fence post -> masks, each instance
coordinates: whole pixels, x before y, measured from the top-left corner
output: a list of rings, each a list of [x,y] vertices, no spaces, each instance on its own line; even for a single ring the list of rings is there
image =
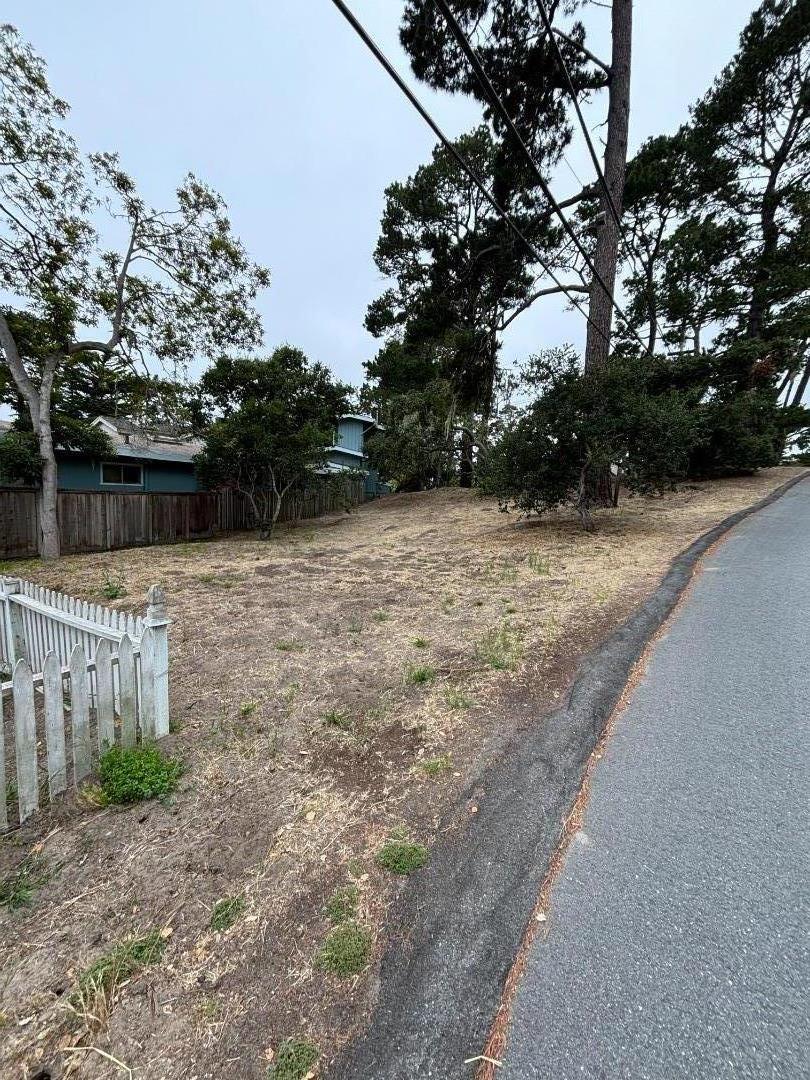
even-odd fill
[[[19,579],[4,578],[0,579],[2,590],[4,614],[4,624],[3,631],[5,635],[7,647],[7,657],[12,670],[17,660],[23,658],[28,659],[21,608],[11,600],[11,596],[21,591],[21,583]]]
[[[166,614],[166,599],[164,591],[160,585],[154,584],[148,589],[148,606],[144,626],[152,629],[154,705],[154,719],[153,726],[154,736],[157,740],[169,733],[169,696],[168,671],[169,665],[168,642],[168,627],[170,621]]]

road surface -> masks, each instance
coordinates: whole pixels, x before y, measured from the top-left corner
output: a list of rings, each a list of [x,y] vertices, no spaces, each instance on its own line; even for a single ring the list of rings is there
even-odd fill
[[[706,1080],[810,1077],[810,956],[808,952],[810,857],[810,800],[808,794],[810,695],[810,481],[804,481],[770,506],[739,524],[706,560],[692,590],[659,644],[597,767],[581,832],[573,839],[564,868],[553,889],[548,920],[534,946],[515,1003],[500,1080],[619,1080]]]

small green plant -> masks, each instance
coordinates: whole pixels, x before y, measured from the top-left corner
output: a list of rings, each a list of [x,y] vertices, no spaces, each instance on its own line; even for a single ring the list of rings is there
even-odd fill
[[[124,578],[122,572],[108,572],[100,591],[107,600],[116,600],[126,595],[126,589],[124,586]]]
[[[357,886],[353,885],[346,885],[336,889],[325,906],[325,911],[330,920],[337,925],[352,920],[356,917],[359,894]]]
[[[315,1046],[306,1040],[296,1039],[288,1039],[280,1048],[276,1057],[268,1072],[268,1080],[303,1080],[311,1070],[318,1060],[319,1054]]]
[[[392,838],[376,854],[375,859],[381,867],[393,873],[405,875],[420,869],[426,865],[428,857],[428,852],[426,846],[404,839]]]
[[[363,629],[363,625],[361,620],[355,616],[354,616],[349,619],[348,628],[349,633],[354,634],[360,633]]]
[[[283,688],[282,699],[287,706],[291,706],[293,703],[300,689],[300,684],[297,682],[292,682]]]
[[[333,727],[344,732],[350,730],[352,723],[351,718],[344,709],[333,708],[324,713],[322,717],[322,724],[327,727]]]
[[[428,638],[420,637],[416,637],[411,640],[411,645],[416,648],[421,649],[427,648],[429,644]]]
[[[97,1013],[95,1003],[100,997],[109,1002],[120,984],[143,968],[160,961],[166,946],[166,938],[160,930],[155,930],[146,935],[127,939],[102,956],[79,975],[77,992],[73,998],[74,1004],[81,1004],[88,1012]]]
[[[452,686],[447,686],[444,691],[444,700],[446,705],[453,710],[465,710],[471,708],[473,703],[472,699],[459,688]]]
[[[99,775],[102,792],[109,802],[125,804],[168,795],[175,789],[182,773],[182,763],[165,757],[156,746],[146,744],[132,748],[112,747],[102,755],[99,764]]]
[[[445,754],[436,757],[422,760],[418,764],[418,768],[428,776],[437,776],[451,768],[452,762],[449,754]]]
[[[255,712],[259,705],[258,701],[245,701],[240,704],[239,711],[240,717],[247,718]]]
[[[406,684],[415,685],[422,685],[430,683],[434,681],[437,673],[434,667],[427,665],[415,665],[408,662],[405,666],[405,672],[404,677]]]
[[[495,670],[510,670],[514,668],[522,656],[522,646],[519,634],[505,624],[499,628],[488,631],[477,646],[476,653],[479,659]]]
[[[353,922],[347,922],[336,927],[327,937],[315,957],[315,968],[343,977],[348,977],[357,974],[365,968],[370,957],[372,940],[370,932]]]
[[[222,931],[231,927],[237,920],[243,912],[245,907],[245,897],[237,896],[223,898],[216,903],[213,909],[210,922],[211,929],[215,931]]]
[[[371,616],[374,622],[379,623],[384,623],[390,619],[390,613],[384,610],[380,609],[373,612]]]
[[[278,651],[287,652],[295,652],[302,651],[305,647],[304,645],[293,640],[283,639],[275,642],[275,647]]]
[[[43,860],[34,856],[27,856],[13,871],[0,880],[0,907],[10,911],[17,910],[30,902],[37,890],[49,880],[50,875]]]
[[[536,574],[540,576],[548,575],[550,571],[550,559],[542,557],[538,552],[533,552],[529,554],[527,561],[529,568]]]

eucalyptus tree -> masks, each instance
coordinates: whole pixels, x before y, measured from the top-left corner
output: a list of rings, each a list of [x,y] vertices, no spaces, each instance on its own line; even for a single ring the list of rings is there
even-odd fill
[[[50,88],[44,62],[11,26],[0,30],[0,285],[11,298],[12,317],[0,312],[0,358],[26,407],[42,463],[40,506],[40,552],[45,559],[58,557],[57,480],[51,412],[55,377],[78,353],[120,358],[130,365],[155,359],[177,371],[193,357],[214,356],[228,349],[253,347],[261,341],[261,325],[253,304],[258,291],[269,283],[269,273],[250,259],[242,243],[232,233],[223,198],[191,174],[182,181],[170,203],[160,208],[148,205],[114,153],[83,155],[64,126],[69,107]],[[26,356],[15,333],[14,313],[41,320],[48,328],[53,346],[42,356]],[[106,245],[98,227],[105,214],[123,240],[117,249]]]

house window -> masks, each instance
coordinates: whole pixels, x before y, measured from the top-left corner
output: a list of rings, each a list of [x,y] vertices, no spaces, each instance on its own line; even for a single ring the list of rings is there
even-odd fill
[[[101,468],[101,485],[107,485],[143,487],[143,466],[139,464],[126,464],[115,462],[103,462]]]

